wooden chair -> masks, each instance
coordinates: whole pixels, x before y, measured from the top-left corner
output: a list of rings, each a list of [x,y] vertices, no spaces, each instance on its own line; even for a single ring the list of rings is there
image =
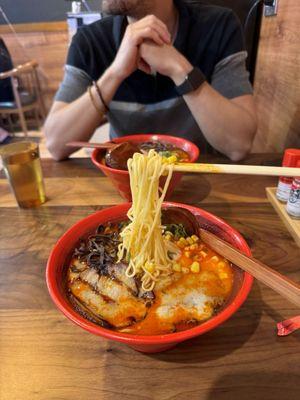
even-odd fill
[[[40,83],[37,71],[38,65],[37,61],[30,61],[11,70],[6,72],[0,73],[0,80],[6,79],[10,78],[14,99],[11,101],[0,102],[0,117],[4,120],[8,120],[9,126],[13,129],[13,125],[12,115],[17,114],[18,115],[21,127],[26,137],[28,136],[27,122],[26,121],[25,113],[29,112],[33,112],[38,126],[41,126],[40,116],[43,120],[46,116],[46,110],[42,96]]]

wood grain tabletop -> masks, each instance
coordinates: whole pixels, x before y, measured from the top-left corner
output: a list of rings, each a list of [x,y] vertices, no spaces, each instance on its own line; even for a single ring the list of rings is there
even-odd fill
[[[263,285],[255,281],[248,299],[238,312],[218,328],[164,353],[149,355],[139,353],[124,345],[94,336],[71,323],[56,308],[49,297],[45,281],[45,267],[51,248],[62,234],[77,221],[110,204],[107,192],[104,204],[98,195],[90,205],[46,205],[37,209],[23,210],[13,207],[0,207],[0,331],[0,400],[158,400],[275,400],[279,399],[300,400],[300,330],[286,337],[277,337],[276,323],[299,314],[300,310]],[[265,192],[265,187],[276,186],[277,178],[230,175],[185,175],[181,184],[173,195],[172,200],[199,206],[221,217],[242,233],[249,244],[255,257],[294,280],[300,282],[300,250],[267,200]],[[60,163],[49,160],[42,161],[45,178],[96,178],[102,175],[88,159],[75,159]],[[243,163],[263,165],[280,165],[281,154],[250,155]],[[226,162],[222,157],[202,157],[203,161]],[[115,203],[116,196],[112,187],[111,205]],[[64,188],[62,184],[60,190],[64,195]]]

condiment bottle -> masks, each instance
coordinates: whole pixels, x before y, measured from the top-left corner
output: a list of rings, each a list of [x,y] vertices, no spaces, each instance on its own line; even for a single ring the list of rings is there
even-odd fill
[[[286,209],[288,214],[293,217],[295,218],[299,218],[300,220],[300,177],[296,177],[293,181],[290,193],[289,198]],[[296,167],[300,168],[300,162],[299,160],[296,166]]]
[[[289,199],[289,197],[293,181],[293,177],[280,177],[279,180],[277,189],[276,194],[277,199],[281,201],[282,202],[287,202]],[[282,166],[287,167],[296,167],[298,161],[300,161],[300,149],[286,149],[284,155],[283,159]]]

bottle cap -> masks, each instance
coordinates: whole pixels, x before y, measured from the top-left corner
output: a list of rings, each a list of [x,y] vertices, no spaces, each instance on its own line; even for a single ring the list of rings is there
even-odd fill
[[[300,161],[300,149],[286,149],[284,153],[283,162],[282,161],[282,166],[287,167],[296,167],[298,161]]]

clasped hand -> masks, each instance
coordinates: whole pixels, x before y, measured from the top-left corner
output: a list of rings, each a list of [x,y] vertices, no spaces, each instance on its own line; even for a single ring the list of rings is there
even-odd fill
[[[191,65],[181,53],[177,51],[171,42],[171,36],[166,25],[154,16],[150,15],[138,21],[128,25],[126,30],[120,47],[112,66],[112,68],[121,79],[125,79],[138,68],[146,73],[156,72],[169,77],[177,84],[181,83],[188,72],[192,69]]]

